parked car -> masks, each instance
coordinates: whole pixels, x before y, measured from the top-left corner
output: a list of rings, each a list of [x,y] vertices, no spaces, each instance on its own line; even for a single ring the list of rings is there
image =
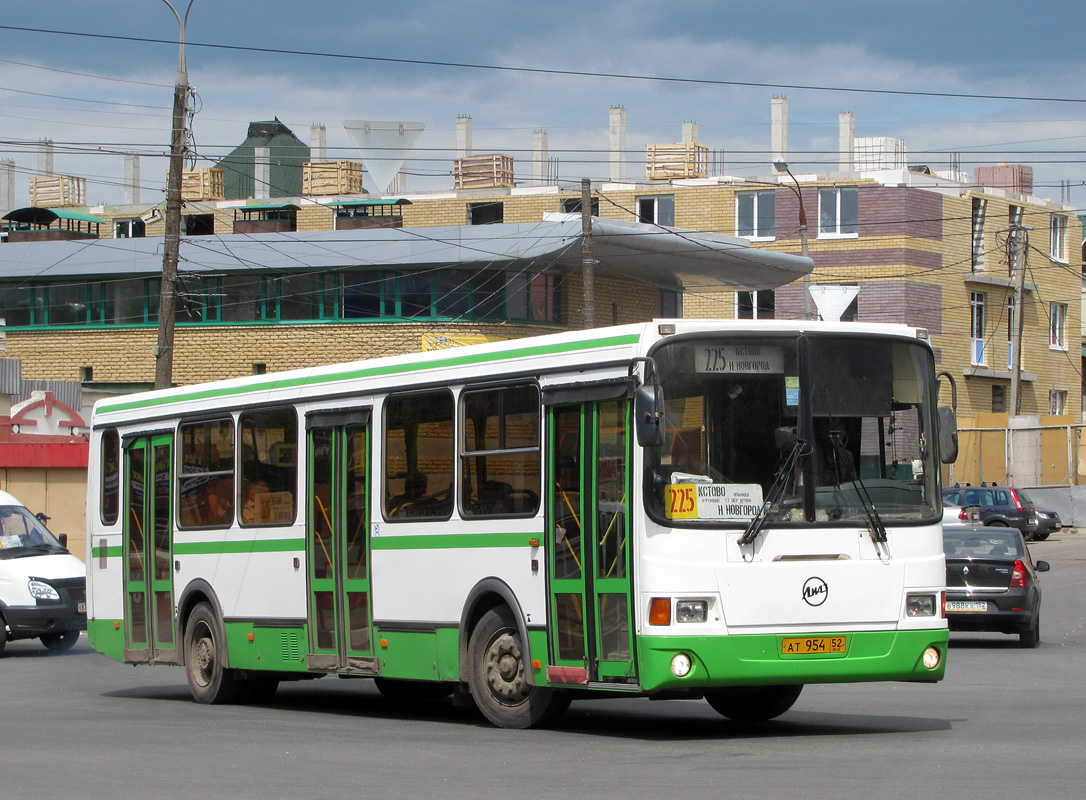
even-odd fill
[[[68,551],[63,543],[46,528],[45,524],[12,495],[0,490],[0,656],[9,639],[39,638],[50,650],[66,650],[73,646],[87,625],[86,604],[86,565]]]
[[[1035,648],[1040,641],[1041,588],[1036,575],[1051,569],[1046,561],[1033,561],[1021,533],[1013,528],[989,527],[977,530],[944,530],[944,552],[946,559],[946,592],[945,613],[950,630],[969,631],[993,631],[1018,635],[1020,647]]]
[[[1033,535],[1032,540],[1043,540],[1048,538],[1051,533],[1058,531],[1062,528],[1062,521],[1057,512],[1052,510],[1036,509],[1038,521],[1038,529]]]
[[[1026,490],[1003,486],[964,486],[943,489],[943,499],[962,506],[979,506],[981,524],[991,526],[1005,526],[1018,528],[1027,541],[1045,538],[1061,525],[1057,513],[1045,510],[1044,523]]]
[[[945,499],[943,499],[943,529],[971,530],[982,527],[977,507],[964,507]]]

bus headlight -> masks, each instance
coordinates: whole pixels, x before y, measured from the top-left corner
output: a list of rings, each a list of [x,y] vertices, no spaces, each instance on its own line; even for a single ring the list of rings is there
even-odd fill
[[[692,663],[690,658],[687,654],[679,653],[674,656],[671,661],[671,671],[677,677],[682,678],[689,674],[692,667]]]
[[[704,600],[677,600],[675,606],[675,618],[677,623],[704,623],[707,619],[707,611],[708,603]]]
[[[40,580],[32,579],[28,583],[28,589],[31,596],[38,600],[60,600],[60,596],[54,587]]]
[[[906,614],[907,617],[932,617],[936,615],[937,607],[936,596],[929,594],[907,595]]]

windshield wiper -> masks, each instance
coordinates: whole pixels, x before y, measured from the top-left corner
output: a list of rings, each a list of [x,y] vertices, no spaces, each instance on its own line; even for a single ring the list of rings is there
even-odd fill
[[[877,544],[887,542],[887,530],[862,480],[857,472],[855,483],[860,489],[857,493],[861,501],[868,524],[870,534],[873,541]]]
[[[807,441],[797,438],[790,451],[786,454],[765,498],[763,505],[747,527],[743,535],[738,541],[739,546],[753,543],[764,526],[770,511],[777,504],[784,493],[798,464],[801,457],[806,454]]]

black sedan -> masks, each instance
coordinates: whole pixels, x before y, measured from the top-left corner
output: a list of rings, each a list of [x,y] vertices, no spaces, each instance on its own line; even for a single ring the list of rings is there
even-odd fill
[[[994,631],[1018,635],[1020,647],[1035,648],[1040,642],[1040,622],[1041,590],[1036,574],[1050,570],[1046,561],[1033,562],[1020,532],[1014,528],[987,528],[982,530],[944,530],[947,584],[945,613],[951,630],[968,631]]]

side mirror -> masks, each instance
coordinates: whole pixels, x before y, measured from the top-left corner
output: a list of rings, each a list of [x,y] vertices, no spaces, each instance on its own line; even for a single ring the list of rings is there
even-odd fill
[[[661,447],[664,443],[664,399],[662,387],[655,385],[642,385],[636,389],[634,397],[634,425],[638,443],[643,447]]]
[[[56,534],[57,538],[63,548],[67,549],[68,545],[68,535],[65,533]]]
[[[1050,569],[1050,565],[1047,561],[1039,560],[1034,565],[1036,572],[1048,572]]]
[[[956,421],[956,414],[952,407],[940,406],[938,410],[938,431],[940,451],[940,456],[942,463],[950,464],[955,462],[958,454],[958,431]]]

